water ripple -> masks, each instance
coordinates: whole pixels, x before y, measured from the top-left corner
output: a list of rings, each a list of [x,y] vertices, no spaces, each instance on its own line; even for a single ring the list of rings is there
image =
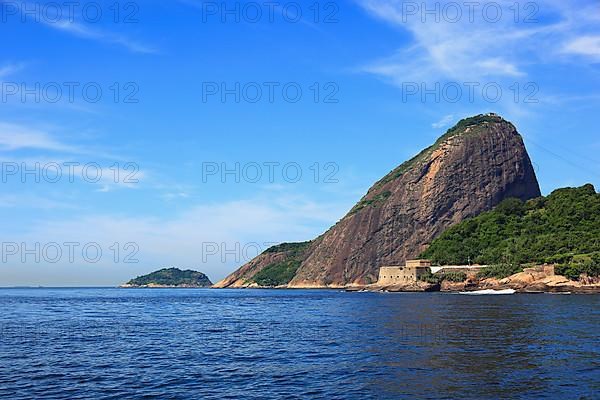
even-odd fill
[[[489,399],[568,398],[595,399],[600,391],[599,296],[529,295],[474,297],[439,294],[400,294],[348,293],[331,291],[53,289],[0,289],[0,397],[12,399],[240,399],[417,399]]]

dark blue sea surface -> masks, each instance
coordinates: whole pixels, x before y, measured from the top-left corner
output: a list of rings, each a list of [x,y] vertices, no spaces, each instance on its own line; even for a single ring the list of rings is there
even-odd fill
[[[600,391],[600,295],[555,295],[467,296],[437,293],[348,293],[336,291],[294,290],[87,289],[0,289],[0,398],[11,399],[318,399],[598,399]]]

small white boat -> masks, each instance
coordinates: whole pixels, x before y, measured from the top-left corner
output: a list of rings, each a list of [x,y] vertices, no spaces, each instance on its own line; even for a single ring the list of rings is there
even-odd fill
[[[463,291],[459,292],[459,294],[466,295],[507,295],[514,294],[516,291],[513,289],[504,289],[500,290],[488,289],[484,289],[486,290],[467,291]]]

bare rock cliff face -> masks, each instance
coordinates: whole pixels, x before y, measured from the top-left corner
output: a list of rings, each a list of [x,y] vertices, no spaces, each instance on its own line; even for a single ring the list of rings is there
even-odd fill
[[[527,200],[541,195],[535,173],[521,137],[513,125],[493,113],[462,120],[433,145],[391,172],[374,185],[353,209],[341,220],[324,234],[312,242],[303,253],[300,265],[288,287],[332,287],[376,282],[381,265],[402,265],[406,260],[418,256],[432,240],[452,225],[491,209],[505,199],[511,197]],[[251,282],[252,276],[268,263],[270,257],[287,257],[283,253],[275,255],[265,252],[216,285],[220,287],[245,286],[242,282]]]

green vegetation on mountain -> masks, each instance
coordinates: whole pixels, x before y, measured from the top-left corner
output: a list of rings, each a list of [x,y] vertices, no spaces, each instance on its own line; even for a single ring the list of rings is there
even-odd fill
[[[560,264],[560,270],[573,277],[582,272],[595,276],[600,275],[600,196],[592,185],[588,184],[582,187],[558,189],[546,197],[542,197],[523,202],[517,199],[506,199],[493,210],[467,220],[449,229],[432,242],[430,247],[420,256],[431,259],[434,264],[465,264],[469,262],[496,266],[484,273],[493,276],[504,275],[519,266],[528,263],[553,263]]]
[[[585,274],[589,276],[600,276],[600,252],[596,252],[596,253],[574,256],[571,261],[567,263],[559,264],[555,269],[555,273],[562,275],[570,279],[575,280],[582,274]]]
[[[369,199],[364,198],[351,209],[350,214],[354,213],[365,207],[370,206],[376,206],[384,202],[387,198],[391,196],[392,193],[389,191],[385,191],[380,193]]]
[[[287,260],[277,263],[270,264],[255,275],[252,280],[261,286],[277,286],[289,283],[294,276],[302,261],[295,259],[287,259]]]
[[[201,287],[207,287],[212,285],[212,283],[206,275],[200,272],[191,270],[181,270],[177,268],[164,268],[146,275],[140,276],[127,282],[127,285],[136,286],[146,286],[150,285],[163,286],[178,286]]]
[[[306,242],[290,243],[283,243],[279,245],[273,246],[263,253],[274,253],[285,252],[287,257],[282,261],[269,264],[255,275],[251,280],[261,286],[275,286],[284,285],[290,282],[295,275],[302,262],[304,252],[312,242],[307,240]]]
[[[303,242],[296,242],[282,243],[278,245],[273,246],[265,250],[264,253],[290,252],[293,254],[304,251],[312,242],[310,241]]]
[[[502,117],[494,114],[482,114],[462,119],[453,127],[447,130],[447,132],[438,138],[434,144],[426,148],[409,160],[403,163],[385,176],[373,186],[377,188],[399,177],[419,163],[419,161],[424,160],[444,142],[452,137],[461,135],[467,133],[467,128],[472,127],[468,134],[477,134],[485,131],[484,123],[495,123],[503,121]]]
[[[438,284],[444,281],[455,282],[464,282],[467,278],[466,273],[459,271],[449,271],[447,272],[434,274],[430,272],[422,275],[419,278],[421,281],[433,284]]]
[[[487,267],[482,268],[480,272],[477,274],[479,278],[495,278],[502,279],[512,275],[524,271],[520,264],[501,263],[503,264],[492,265]]]
[[[486,123],[495,123],[499,122],[503,120],[499,115],[493,114],[480,114],[475,116],[462,119],[453,127],[447,130],[447,132],[438,139],[434,145],[434,146],[438,145],[450,137],[466,133],[467,128],[472,127],[482,127]]]
[[[299,245],[285,244],[265,251],[216,284],[215,287],[254,287],[260,285],[287,285],[291,287],[324,287],[371,283],[377,280],[380,266],[386,265],[392,260],[402,261],[416,256],[415,249],[422,249],[452,225],[488,210],[508,197],[517,197],[524,201],[541,196],[535,172],[522,139],[514,125],[495,114],[485,114],[462,120],[426,150],[387,174],[374,184],[349,213],[312,242],[306,249],[297,251],[302,255],[289,262],[291,253]]]
[[[504,121],[500,116],[493,114],[481,114],[476,116],[471,117],[460,120],[455,126],[447,130],[445,134],[438,138],[434,144],[428,147],[412,158],[399,166],[390,172],[375,184],[368,194],[361,199],[349,212],[350,215],[354,214],[364,208],[369,206],[376,207],[385,202],[387,198],[391,196],[391,192],[387,190],[383,192],[377,193],[385,184],[398,178],[408,171],[412,169],[422,161],[427,159],[442,143],[452,137],[468,134],[477,134],[485,132],[485,123],[496,123]]]

